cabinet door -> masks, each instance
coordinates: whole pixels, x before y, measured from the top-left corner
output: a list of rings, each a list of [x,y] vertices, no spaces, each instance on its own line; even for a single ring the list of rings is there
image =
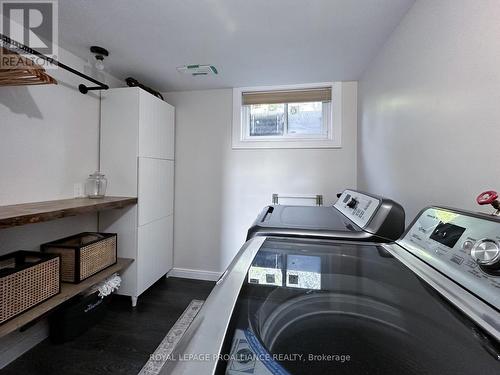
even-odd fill
[[[166,145],[165,156],[166,159],[174,160],[175,158],[174,153],[175,155],[175,107],[172,106],[168,104],[163,107],[164,115],[163,115],[166,120],[167,141]]]
[[[173,246],[173,216],[169,216],[145,225],[138,227],[138,253],[137,262],[138,284],[138,294],[140,294],[168,272],[172,268],[173,258],[172,248]]]
[[[108,195],[124,196],[137,196],[137,182],[138,128],[139,106],[139,88],[120,88],[102,92],[101,127],[100,166],[101,171],[106,174],[109,182],[107,192]]]
[[[139,158],[139,170],[138,174],[139,176],[138,189],[139,225],[143,225],[153,221],[173,214],[174,190],[174,162],[169,160],[146,158]]]
[[[139,142],[139,156],[174,160],[174,107],[144,91],[141,91],[140,98]]]

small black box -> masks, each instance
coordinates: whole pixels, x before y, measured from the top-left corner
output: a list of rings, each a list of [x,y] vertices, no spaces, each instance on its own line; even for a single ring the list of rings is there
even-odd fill
[[[77,296],[59,309],[49,317],[50,333],[50,338],[53,343],[60,344],[70,341],[82,334],[98,322],[103,319],[107,311],[107,305],[109,301],[109,297],[101,298],[98,295],[98,291],[87,296]]]

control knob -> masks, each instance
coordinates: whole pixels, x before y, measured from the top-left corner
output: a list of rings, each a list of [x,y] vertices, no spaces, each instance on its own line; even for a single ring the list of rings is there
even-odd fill
[[[477,196],[476,201],[479,205],[490,205],[494,207],[496,211],[492,214],[500,217],[500,201],[498,200],[499,196],[499,195],[496,191],[490,190],[488,191],[483,192]]]
[[[359,201],[354,198],[353,198],[347,203],[347,207],[354,209],[357,206],[358,202]]]
[[[471,250],[471,257],[481,266],[486,269],[495,270],[500,268],[500,246],[498,242],[494,240],[490,239],[481,239],[475,244]]]

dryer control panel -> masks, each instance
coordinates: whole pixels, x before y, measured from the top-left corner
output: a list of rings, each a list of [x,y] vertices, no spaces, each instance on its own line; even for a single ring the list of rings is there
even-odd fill
[[[334,205],[334,207],[361,228],[365,228],[375,214],[381,202],[379,199],[353,190],[345,190],[341,195]]]
[[[436,207],[431,207],[422,211],[403,238],[397,242],[412,253],[487,302],[500,310],[500,221],[497,217]]]

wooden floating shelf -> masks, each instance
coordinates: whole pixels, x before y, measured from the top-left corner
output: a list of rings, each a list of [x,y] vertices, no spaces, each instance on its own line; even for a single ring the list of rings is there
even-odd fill
[[[106,197],[101,199],[78,198],[39,202],[4,206],[0,206],[0,229],[54,220],[66,217],[113,209],[118,209],[137,204],[137,198],[129,197]]]
[[[109,277],[115,273],[125,270],[135,260],[126,258],[118,258],[117,263],[92,276],[78,284],[61,283],[61,292],[57,295],[34,307],[24,312],[18,316],[0,325],[0,337],[5,336],[19,329],[38,318],[42,317],[49,312],[66,301]]]

